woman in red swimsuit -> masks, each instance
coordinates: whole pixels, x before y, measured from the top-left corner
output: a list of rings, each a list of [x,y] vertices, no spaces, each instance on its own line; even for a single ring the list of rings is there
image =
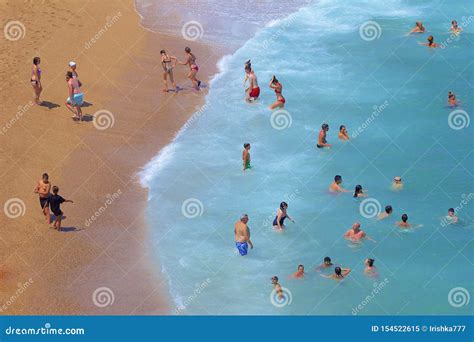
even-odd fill
[[[198,65],[196,63],[196,56],[192,53],[190,48],[186,46],[185,51],[187,56],[186,57],[186,61],[184,62],[178,62],[178,64],[183,65],[189,65],[190,69],[190,71],[187,77],[192,81],[193,85],[193,87],[198,91],[200,87],[201,81],[197,79],[196,75],[199,69]]]
[[[285,99],[282,95],[282,85],[276,78],[274,74],[270,82],[269,87],[273,89],[274,89],[277,98],[276,102],[275,102],[269,106],[269,109],[274,110],[272,109],[279,108],[283,108],[285,103]]]

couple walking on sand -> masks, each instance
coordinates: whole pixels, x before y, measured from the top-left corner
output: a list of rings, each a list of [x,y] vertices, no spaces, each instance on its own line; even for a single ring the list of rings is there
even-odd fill
[[[186,46],[185,50],[186,56],[185,62],[181,62],[174,56],[168,55],[165,50],[160,50],[162,69],[163,67],[164,86],[163,91],[166,92],[170,91],[168,88],[168,83],[167,81],[169,77],[175,91],[178,92],[179,90],[174,81],[173,70],[176,64],[183,65],[189,65],[190,70],[187,76],[192,82],[194,89],[198,90],[200,89],[201,81],[197,79],[196,75],[199,69],[198,65],[196,63],[196,56],[192,53],[190,48]]]

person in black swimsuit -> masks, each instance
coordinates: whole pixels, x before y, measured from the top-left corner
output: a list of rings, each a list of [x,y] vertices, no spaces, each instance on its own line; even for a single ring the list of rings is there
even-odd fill
[[[277,212],[277,214],[273,222],[273,225],[275,229],[282,230],[285,228],[284,223],[285,219],[287,218],[294,223],[294,221],[287,213],[288,204],[285,202],[281,202],[280,207]]]
[[[55,216],[54,228],[58,230],[59,232],[61,229],[61,221],[63,213],[60,208],[60,205],[65,202],[68,202],[73,203],[73,201],[71,200],[64,199],[62,196],[58,195],[59,189],[57,186],[53,186],[52,190],[53,194],[54,195],[51,195],[49,199],[49,203],[51,210]]]

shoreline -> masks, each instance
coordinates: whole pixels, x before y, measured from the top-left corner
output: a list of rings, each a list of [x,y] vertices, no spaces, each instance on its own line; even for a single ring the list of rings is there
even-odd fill
[[[187,85],[182,93],[161,93],[162,75],[158,61],[159,51],[162,47],[182,60],[184,47],[189,45],[198,57],[202,70],[199,76],[208,81],[217,71],[216,63],[225,53],[207,45],[153,33],[143,27],[134,0],[125,4],[114,4],[115,9],[98,1],[90,1],[81,8],[71,2],[42,6],[38,4],[3,4],[5,17],[18,19],[26,29],[25,37],[9,43],[3,57],[7,60],[0,76],[15,74],[4,91],[6,110],[0,117],[2,125],[10,121],[19,106],[31,100],[31,85],[26,81],[33,55],[39,55],[42,59],[44,89],[42,99],[50,107],[32,106],[0,136],[2,145],[0,157],[11,163],[2,163],[0,171],[11,188],[0,195],[3,204],[11,198],[19,198],[24,204],[23,214],[14,219],[2,216],[1,221],[7,232],[1,235],[3,246],[0,270],[2,278],[0,303],[7,303],[10,295],[16,291],[15,285],[28,280],[31,284],[2,314],[168,314],[173,312],[166,283],[149,238],[152,227],[146,226],[147,191],[137,181],[137,173],[169,144],[198,107],[204,104],[207,88],[197,94],[190,91],[185,69],[178,66],[175,75],[178,84]],[[49,172],[52,184],[60,186],[60,194],[76,203],[63,205],[65,214],[64,231],[59,233],[49,228],[43,221],[36,197],[30,191],[43,172]],[[67,70],[67,62],[73,58],[77,63],[87,105],[82,109],[90,121],[95,116],[95,122],[73,123],[63,103],[68,91],[61,75]],[[105,26],[109,27],[88,49],[83,46]],[[34,14],[50,18],[35,27]],[[97,130],[94,124],[103,122],[110,127]],[[79,24],[70,20],[81,14],[85,17]],[[37,42],[54,41],[38,49]],[[115,14],[120,18],[109,24]]]

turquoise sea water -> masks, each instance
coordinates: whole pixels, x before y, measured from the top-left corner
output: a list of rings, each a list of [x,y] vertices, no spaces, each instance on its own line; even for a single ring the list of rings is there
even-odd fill
[[[417,1],[357,1],[315,1],[286,18],[265,27],[233,54],[220,61],[222,72],[212,81],[206,101],[173,142],[143,169],[142,179],[150,191],[148,219],[152,232],[153,247],[161,264],[177,309],[173,314],[472,314],[474,267],[474,199],[473,124],[468,125],[473,112],[473,73],[474,13],[471,1]],[[366,189],[376,207],[391,204],[394,210],[393,216],[381,222],[369,217],[371,210],[349,194],[331,195],[327,190],[335,174],[342,175],[345,187],[351,190],[359,183]],[[234,245],[233,226],[243,212],[248,214],[254,249],[245,257],[239,256]],[[262,89],[261,98],[254,105],[243,102],[243,62],[250,58]],[[328,255],[335,263],[352,268],[351,276],[339,283],[322,277],[313,269]],[[273,115],[266,107],[275,100],[275,94],[266,87],[273,73],[282,81],[287,110]],[[288,213],[297,221],[288,223],[284,233],[274,232],[271,223],[281,200],[289,203]],[[355,245],[341,238],[356,220],[374,240]],[[276,274],[288,293],[287,302],[272,304],[270,278]],[[315,147],[318,131],[323,121],[331,125],[327,138],[333,149],[321,150]],[[244,173],[241,169],[241,151],[244,142],[251,142],[252,169]],[[373,257],[380,277],[371,279],[363,274],[363,259]],[[424,226],[403,232],[393,224],[406,212],[410,222]],[[449,207],[457,207],[460,224],[446,226],[442,220]],[[453,90],[462,103],[455,113],[446,104],[448,90]],[[405,35],[418,19],[423,21],[429,33],[409,36]],[[450,37],[449,28],[453,18],[465,29],[458,38]],[[402,177],[406,187],[398,193],[390,189],[391,179],[398,175]],[[337,138],[338,126],[345,124],[352,138],[345,144]],[[430,33],[444,48],[430,49],[417,43],[425,41]],[[304,264],[307,273],[305,279],[289,279],[299,264]]]

